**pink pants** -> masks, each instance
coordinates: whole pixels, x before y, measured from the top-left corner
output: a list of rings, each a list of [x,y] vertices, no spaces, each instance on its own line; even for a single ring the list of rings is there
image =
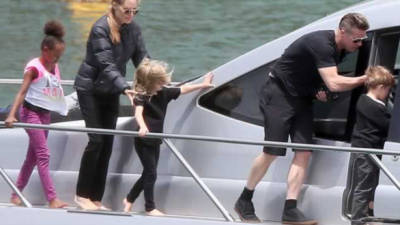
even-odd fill
[[[18,177],[16,186],[17,185],[18,189],[22,191],[27,184],[35,166],[36,166],[40,177],[43,189],[48,201],[50,201],[56,198],[56,194],[54,186],[52,180],[50,176],[49,164],[50,154],[47,143],[48,130],[30,129],[25,129],[29,137],[29,146],[27,151],[26,158],[23,164]],[[25,123],[40,124],[50,124],[50,112],[40,113],[28,109],[24,107],[21,107],[20,114],[20,121]],[[13,197],[17,196],[13,192]]]

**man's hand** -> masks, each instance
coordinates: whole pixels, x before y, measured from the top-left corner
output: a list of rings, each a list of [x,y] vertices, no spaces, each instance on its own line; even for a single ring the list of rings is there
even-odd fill
[[[327,102],[328,98],[327,100],[327,93],[325,91],[321,90],[320,91],[319,90],[315,96],[317,100],[318,98],[318,100],[323,102]]]

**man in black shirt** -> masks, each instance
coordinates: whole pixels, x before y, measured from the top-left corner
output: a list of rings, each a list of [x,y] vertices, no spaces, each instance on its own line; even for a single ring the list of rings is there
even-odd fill
[[[321,100],[326,100],[326,94],[317,91],[323,82],[330,91],[337,92],[350,90],[362,84],[366,80],[365,76],[355,77],[345,77],[338,74],[337,66],[345,52],[353,52],[359,48],[366,37],[366,31],[369,27],[367,20],[363,15],[356,13],[349,13],[342,18],[337,30],[326,30],[313,32],[300,37],[289,46],[273,67],[268,79],[262,90],[260,100],[260,108],[264,114],[265,127],[265,140],[273,141],[286,142],[289,135],[293,143],[312,143],[312,125],[313,121],[312,102],[314,96]],[[287,195],[282,218],[282,222],[286,224],[317,224],[315,220],[306,218],[297,207],[297,199],[306,175],[307,166],[311,155],[311,151],[295,151],[295,155],[289,170]],[[264,147],[263,152],[254,161],[246,186],[235,205],[235,209],[242,220],[258,222],[258,218],[255,214],[254,207],[251,201],[255,187],[265,175],[270,165],[278,156],[286,155],[286,149],[280,148]]]

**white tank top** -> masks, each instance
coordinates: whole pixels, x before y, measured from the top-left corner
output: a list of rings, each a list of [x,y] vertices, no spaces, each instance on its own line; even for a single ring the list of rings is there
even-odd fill
[[[48,110],[57,112],[63,116],[67,115],[68,111],[66,102],[64,97],[64,93],[60,81],[60,74],[58,64],[55,65],[55,75],[47,71],[40,61],[39,58],[35,58],[28,63],[25,68],[24,73],[34,68],[38,71],[38,76],[32,81],[29,87],[26,95],[25,100],[31,104]]]

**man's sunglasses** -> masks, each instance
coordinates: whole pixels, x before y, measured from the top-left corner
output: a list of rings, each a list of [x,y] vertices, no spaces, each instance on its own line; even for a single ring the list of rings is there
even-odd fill
[[[353,44],[354,43],[358,43],[363,41],[369,38],[367,37],[369,36],[363,36],[365,37],[357,38],[352,39]]]

